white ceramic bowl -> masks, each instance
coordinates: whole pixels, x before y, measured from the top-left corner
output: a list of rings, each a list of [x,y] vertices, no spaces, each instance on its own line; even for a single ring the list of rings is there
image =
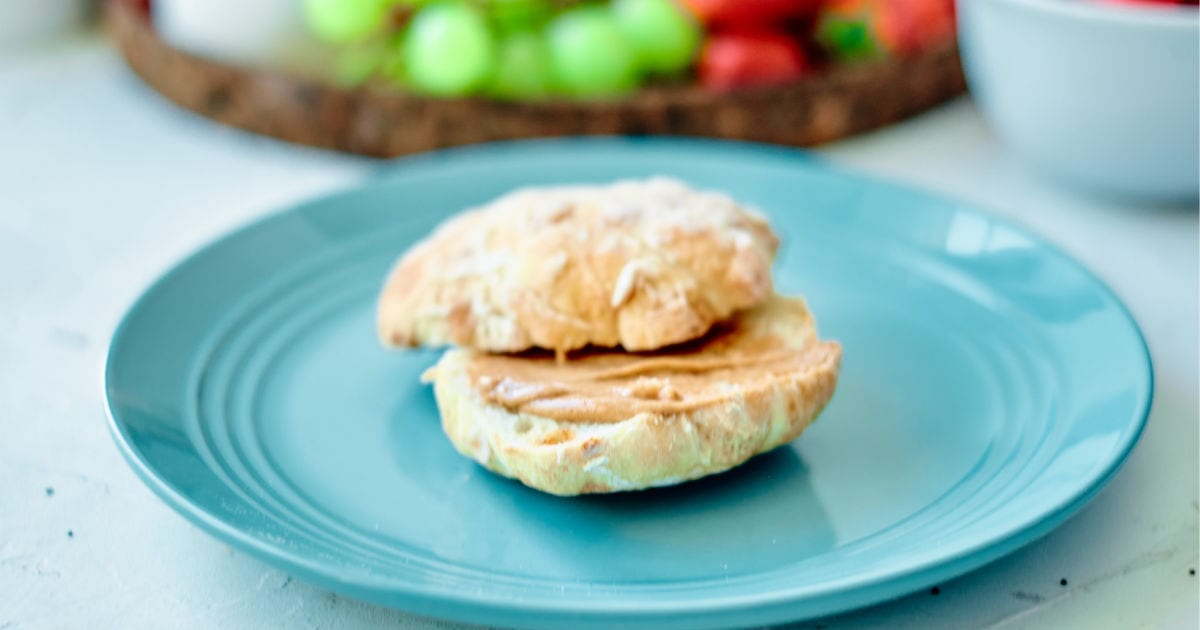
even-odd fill
[[[957,5],[962,55],[971,93],[1000,136],[1029,162],[1046,172],[1103,193],[1166,201],[1196,200],[1200,181],[1200,13],[1192,7],[1125,6],[1088,0],[960,0]]]

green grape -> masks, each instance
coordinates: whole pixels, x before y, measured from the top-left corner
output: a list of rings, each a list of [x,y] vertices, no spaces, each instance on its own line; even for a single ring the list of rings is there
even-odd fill
[[[701,33],[699,26],[674,0],[614,0],[611,9],[617,24],[632,47],[642,68],[650,72],[668,74],[680,72],[690,65],[698,49]]]
[[[334,43],[345,43],[363,39],[382,26],[386,18],[391,2],[387,0],[304,0],[305,15],[308,26],[319,39]]]
[[[637,65],[634,53],[608,10],[599,6],[585,6],[563,12],[549,24],[547,38],[551,69],[557,85],[567,93],[579,96],[613,95],[631,90],[638,84],[639,78]]]
[[[461,0],[431,4],[419,10],[414,16],[403,38],[402,55],[408,83],[417,90],[439,96],[455,96],[467,94],[482,86],[488,79],[495,64],[494,41],[485,16],[472,5]]]
[[[529,31],[510,34],[502,41],[498,49],[498,62],[488,91],[493,96],[503,99],[531,99],[546,95],[550,90],[552,82],[545,43],[538,33]]]
[[[390,37],[385,44],[377,71],[379,75],[391,81],[397,85],[403,86],[408,84],[408,75],[405,65],[403,54],[403,34],[397,34]]]
[[[334,68],[334,79],[337,84],[346,87],[354,87],[364,83],[383,69],[388,52],[386,39],[376,37],[365,41],[349,45],[336,52]]]
[[[514,32],[538,28],[548,20],[552,14],[553,8],[549,0],[488,0],[486,8],[493,21],[501,31]]]

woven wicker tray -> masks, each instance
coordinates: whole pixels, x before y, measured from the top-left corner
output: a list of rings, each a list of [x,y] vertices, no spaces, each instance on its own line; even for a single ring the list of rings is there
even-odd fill
[[[226,124],[293,142],[382,157],[401,155],[443,147],[504,139],[568,135],[655,134],[704,136],[804,146],[826,142],[889,124],[920,112],[963,92],[965,85],[956,47],[950,44],[909,58],[838,68],[790,85],[717,93],[694,86],[649,87],[626,99],[607,101],[551,101],[531,103],[503,103],[480,98],[436,99],[380,88],[343,89],[309,79],[212,61],[177,50],[158,38],[141,1],[109,0],[105,6],[106,23],[128,65],[156,90],[179,105]]]

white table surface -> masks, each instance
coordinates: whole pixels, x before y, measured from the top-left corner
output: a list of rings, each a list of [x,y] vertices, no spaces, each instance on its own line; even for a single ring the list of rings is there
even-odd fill
[[[283,144],[217,126],[167,104],[126,70],[112,49],[92,34],[0,57],[0,628],[101,628],[438,627],[447,625],[343,598],[301,583],[203,534],[157,500],[124,463],[108,434],[100,392],[100,365],[111,328],[137,293],[170,264],[219,234],[298,199],[350,184],[368,175],[378,162]],[[1147,430],[1123,469],[1098,497],[1053,534],[987,567],[942,585],[937,597],[927,592],[820,622],[820,627],[1181,627],[1197,627],[1198,526],[1198,245],[1196,208],[1141,208],[1078,195],[1032,175],[997,141],[965,98],[895,127],[821,149],[836,162],[945,193],[1014,218],[1084,261],[1126,301],[1148,337],[1157,374],[1154,406]]]

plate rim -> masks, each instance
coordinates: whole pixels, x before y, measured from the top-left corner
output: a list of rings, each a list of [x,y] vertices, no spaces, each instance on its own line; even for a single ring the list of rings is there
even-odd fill
[[[525,625],[546,625],[554,622],[546,616],[586,614],[591,618],[572,618],[572,622],[611,623],[617,619],[660,625],[671,615],[686,615],[689,627],[714,626],[729,622],[757,624],[812,618],[887,601],[978,568],[1042,538],[1080,510],[1120,471],[1145,429],[1153,406],[1155,379],[1152,356],[1144,334],[1131,310],[1109,285],[1083,263],[1034,230],[983,205],[842,166],[810,151],[759,143],[672,136],[637,137],[603,136],[500,141],[439,150],[383,162],[373,173],[331,191],[282,204],[216,234],[157,272],[135,295],[112,328],[101,362],[100,385],[109,432],[121,454],[140,480],[169,507],[208,534],[265,563],[299,574],[315,585],[394,609],[398,607],[370,594],[383,592],[406,601],[405,612],[469,622],[496,622],[502,618]],[[126,331],[129,320],[149,298],[184,269],[226,241],[308,207],[355,194],[369,185],[403,177],[409,168],[436,168],[439,163],[495,159],[509,152],[571,150],[596,147],[633,149],[642,144],[667,149],[710,150],[783,160],[832,175],[853,178],[965,213],[1019,234],[1037,248],[1067,264],[1100,291],[1114,306],[1140,346],[1138,373],[1144,380],[1140,409],[1126,426],[1124,441],[1114,446],[1105,465],[1054,507],[1022,519],[991,538],[979,540],[951,554],[931,558],[903,569],[882,570],[841,580],[816,593],[797,592],[803,585],[760,593],[691,599],[678,595],[646,602],[581,601],[546,599],[513,601],[506,597],[448,592],[362,573],[336,573],[329,566],[261,540],[208,512],[158,473],[138,453],[115,410],[109,387],[113,369],[113,351]],[[809,610],[799,614],[789,612],[807,603]]]

